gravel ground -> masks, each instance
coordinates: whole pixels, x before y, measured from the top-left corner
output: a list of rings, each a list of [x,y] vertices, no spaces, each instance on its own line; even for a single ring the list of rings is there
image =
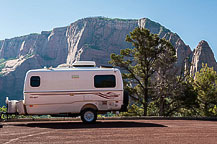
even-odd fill
[[[44,143],[77,143],[83,143],[87,144],[91,143],[93,144],[110,143],[114,144],[119,143],[129,144],[136,143],[134,144],[140,143],[145,144],[143,143],[174,144],[187,144],[200,143],[202,144],[217,143],[217,122],[215,121],[184,120],[100,120],[93,124],[84,124],[80,121],[48,121],[14,122],[3,122],[3,128],[0,128],[0,144],[22,144],[29,143],[33,144]]]

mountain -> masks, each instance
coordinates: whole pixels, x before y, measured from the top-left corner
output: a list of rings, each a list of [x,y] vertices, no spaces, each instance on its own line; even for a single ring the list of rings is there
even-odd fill
[[[217,64],[212,50],[208,44],[205,40],[201,40],[203,41],[200,41],[198,45],[194,51],[192,52],[191,61],[190,73],[193,75],[202,68],[202,63],[207,64],[209,67],[213,67],[216,72],[217,70]]]
[[[107,64],[110,59],[110,53],[119,53],[121,49],[133,47],[130,43],[125,42],[125,37],[136,27],[144,27],[148,29],[153,33],[157,34],[162,38],[169,40],[176,49],[178,58],[177,65],[181,71],[185,64],[185,60],[188,56],[193,62],[197,56],[202,63],[204,59],[200,57],[206,57],[206,54],[200,56],[201,53],[192,52],[189,46],[185,44],[179,36],[158,23],[154,22],[147,18],[137,20],[127,19],[113,19],[101,17],[95,17],[91,18],[87,18],[81,19],[65,27],[55,28],[51,31],[42,31],[41,34],[32,34],[28,35],[0,41],[0,105],[4,104],[5,97],[7,96],[11,99],[23,99],[23,93],[22,95],[25,73],[30,69],[43,68],[44,66],[49,67],[55,67],[61,64],[70,64],[77,60],[87,60],[96,61],[97,65]],[[211,62],[209,60],[205,62],[209,62],[213,67],[216,63],[215,61]],[[194,72],[198,70],[198,69],[191,71]]]

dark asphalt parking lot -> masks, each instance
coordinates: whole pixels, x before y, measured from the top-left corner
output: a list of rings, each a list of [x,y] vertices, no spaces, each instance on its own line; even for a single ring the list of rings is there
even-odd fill
[[[44,143],[83,143],[87,144],[92,143],[92,144],[111,143],[122,143],[126,144],[131,143],[154,143],[163,144],[161,143],[170,144],[176,143],[185,144],[199,143],[204,144],[213,143],[217,143],[217,122],[215,121],[184,120],[100,120],[93,124],[84,124],[80,121],[42,121],[20,122],[3,122],[3,128],[0,128],[0,144],[22,144],[29,143],[33,144]]]

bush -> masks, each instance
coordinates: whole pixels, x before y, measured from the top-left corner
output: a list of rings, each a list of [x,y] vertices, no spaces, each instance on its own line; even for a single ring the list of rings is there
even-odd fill
[[[122,112],[121,111],[120,116],[142,116],[144,112],[144,110],[142,106],[135,104],[131,104],[133,105],[128,106],[128,112]]]

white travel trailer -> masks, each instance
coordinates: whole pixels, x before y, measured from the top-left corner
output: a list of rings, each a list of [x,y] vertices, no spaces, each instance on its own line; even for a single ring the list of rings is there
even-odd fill
[[[95,122],[97,118],[97,113],[104,113],[110,111],[126,111],[128,103],[128,96],[124,94],[122,77],[120,72],[117,68],[105,67],[96,67],[95,62],[89,61],[78,61],[73,64],[71,68],[47,68],[27,71],[24,84],[24,100],[17,101],[5,99],[8,106],[8,113],[16,113],[24,115],[51,115],[56,116],[61,115],[74,116],[78,116],[80,115],[83,122],[88,123]]]

